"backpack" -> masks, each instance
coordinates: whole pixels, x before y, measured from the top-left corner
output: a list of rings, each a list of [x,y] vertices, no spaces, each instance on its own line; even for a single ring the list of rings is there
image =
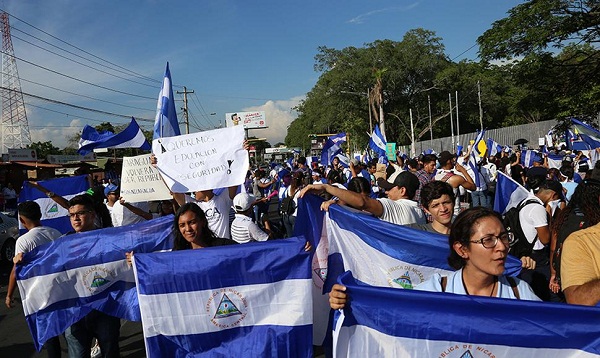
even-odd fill
[[[289,216],[293,214],[296,209],[296,204],[293,199],[294,199],[294,197],[289,195],[289,191],[287,187],[286,189],[285,196],[282,200],[280,207],[280,212]]]
[[[533,203],[541,205],[536,199],[525,199],[516,206],[510,209],[504,214],[503,223],[507,231],[513,233],[516,240],[510,248],[509,253],[514,256],[520,258],[524,256],[530,256],[534,245],[537,240],[537,235],[531,243],[527,240],[522,228],[519,216],[520,211],[527,205]]]
[[[560,227],[558,231],[556,241],[556,245],[554,253],[552,265],[556,273],[556,277],[560,280],[560,263],[562,251],[562,247],[564,242],[569,235],[574,232],[579,230],[584,229],[590,226],[583,213],[576,206],[573,211],[569,214],[566,220]]]

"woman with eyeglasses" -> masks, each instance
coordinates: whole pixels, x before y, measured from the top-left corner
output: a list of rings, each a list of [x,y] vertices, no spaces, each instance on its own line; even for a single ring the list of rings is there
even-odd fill
[[[416,286],[417,290],[471,295],[540,301],[526,282],[515,278],[504,276],[505,264],[510,245],[514,240],[514,236],[506,231],[502,223],[501,216],[495,211],[482,207],[476,207],[464,211],[457,216],[451,227],[449,238],[450,254],[448,258],[449,265],[458,271],[443,277],[439,274],[435,274],[427,280]],[[337,284],[332,287],[329,300],[331,308],[336,309],[343,308],[348,298],[344,286]]]

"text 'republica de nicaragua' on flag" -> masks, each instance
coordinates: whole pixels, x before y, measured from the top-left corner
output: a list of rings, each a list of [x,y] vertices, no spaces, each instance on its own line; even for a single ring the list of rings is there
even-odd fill
[[[172,234],[173,216],[170,215],[141,223],[122,227],[113,227],[63,236],[48,244],[37,247],[23,256],[23,265],[17,265],[17,281],[23,306],[24,313],[38,351],[49,338],[62,334],[69,326],[78,321],[94,309],[110,315],[133,321],[140,321],[141,317],[138,304],[133,269],[126,264],[125,252],[152,252],[171,249],[173,241]]]
[[[310,271],[310,253],[304,251],[305,238],[295,237],[283,240],[162,253],[134,255],[134,264],[147,356],[152,357],[200,355],[231,357],[312,357],[312,308]]]
[[[339,282],[345,286],[351,298],[348,305],[335,313],[334,357],[442,357],[447,358],[532,357],[536,358],[559,357],[598,357],[600,353],[600,308],[549,303],[409,290],[398,290],[361,284],[348,272],[340,276]]]
[[[319,209],[323,199],[314,195],[306,195],[300,200],[294,235],[304,235],[315,249],[311,266],[313,281],[314,341],[316,345],[321,345],[326,337],[329,313],[328,293],[340,274],[347,270],[352,270],[358,280],[369,285],[398,288],[411,288],[428,279],[435,273],[445,275],[454,270],[446,263],[449,252],[448,240],[446,236],[427,232],[383,221],[370,215],[340,205],[331,205],[327,214]],[[512,276],[519,275],[521,268],[521,261],[515,257],[508,255],[504,274]]]

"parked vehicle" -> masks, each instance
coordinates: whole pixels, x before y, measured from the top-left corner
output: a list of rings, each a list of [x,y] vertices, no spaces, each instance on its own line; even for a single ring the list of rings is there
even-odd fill
[[[19,236],[19,230],[18,223],[17,219],[10,217],[3,213],[0,213],[0,260],[11,262],[15,254],[15,247],[16,241]]]

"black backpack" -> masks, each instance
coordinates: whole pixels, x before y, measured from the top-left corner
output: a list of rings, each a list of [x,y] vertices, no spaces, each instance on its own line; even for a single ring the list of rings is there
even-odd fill
[[[294,197],[289,195],[289,188],[286,188],[286,191],[285,196],[282,200],[280,207],[280,213],[288,215],[292,215],[296,209],[296,204],[293,199],[294,199]]]
[[[516,206],[510,209],[504,214],[503,223],[507,231],[513,233],[516,239],[514,243],[511,247],[509,253],[514,256],[520,258],[524,256],[530,256],[534,245],[537,240],[537,234],[534,240],[530,243],[527,239],[524,233],[520,222],[519,213],[524,206],[534,203],[542,206],[537,199],[525,199]]]
[[[562,251],[562,247],[565,241],[570,234],[576,231],[589,227],[589,223],[586,219],[583,213],[580,209],[576,207],[568,216],[564,223],[560,227],[558,230],[553,260],[553,267],[556,273],[556,277],[560,280],[560,263]]]

